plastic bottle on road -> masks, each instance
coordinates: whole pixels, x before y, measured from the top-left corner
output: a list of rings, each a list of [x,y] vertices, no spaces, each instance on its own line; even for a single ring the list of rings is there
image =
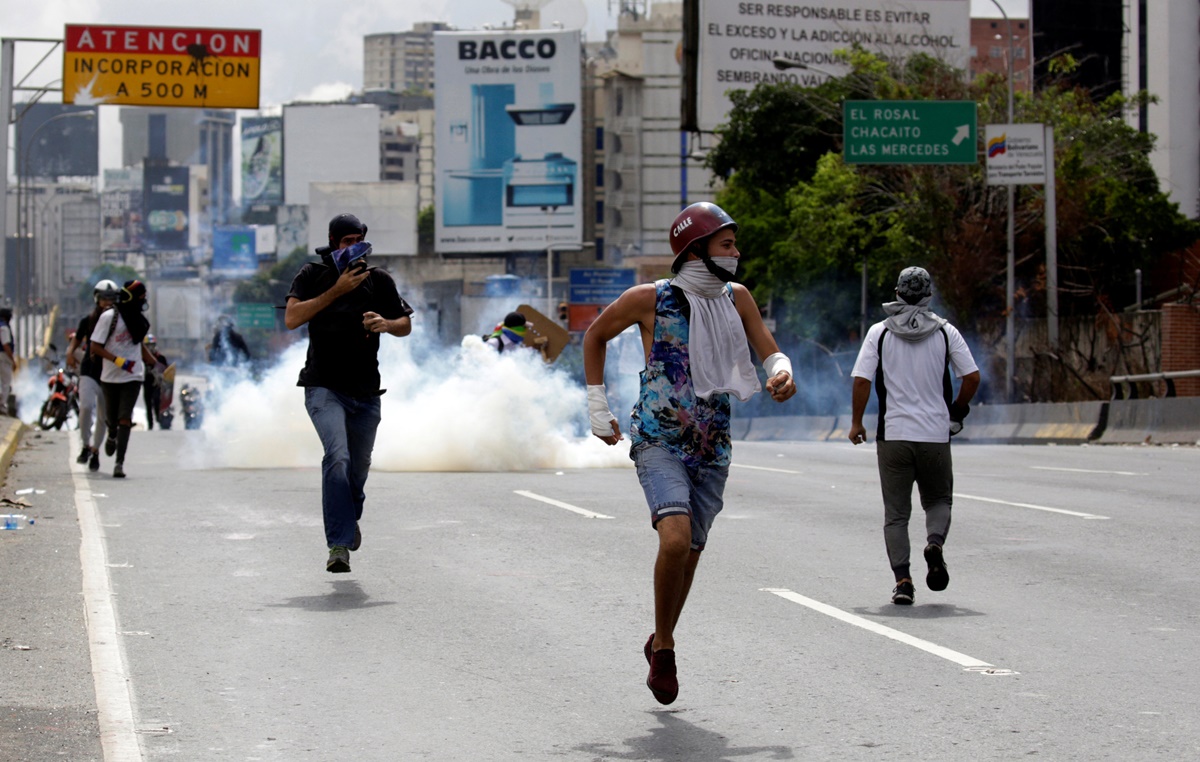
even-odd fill
[[[0,526],[5,530],[18,530],[23,526],[27,519],[26,515],[16,514],[4,514],[0,516]]]

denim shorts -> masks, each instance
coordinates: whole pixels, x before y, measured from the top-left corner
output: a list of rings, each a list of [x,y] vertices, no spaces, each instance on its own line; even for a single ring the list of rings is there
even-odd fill
[[[691,549],[698,551],[704,550],[710,527],[723,506],[723,493],[728,474],[728,466],[706,466],[690,469],[677,457],[662,447],[644,443],[636,446],[631,454],[652,516],[652,526],[665,516],[676,514],[689,515],[691,525]]]

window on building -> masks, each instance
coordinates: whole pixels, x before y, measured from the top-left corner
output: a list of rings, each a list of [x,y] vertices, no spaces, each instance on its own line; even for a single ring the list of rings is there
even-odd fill
[[[595,144],[595,151],[604,151],[604,127],[596,127]]]
[[[996,59],[1003,58],[1004,54],[1004,48],[1000,46],[991,46],[989,53],[990,58]]]
[[[1022,46],[1019,46],[1014,48],[1014,57],[1017,59],[1026,59],[1026,48]]]
[[[599,162],[596,166],[596,187],[604,187],[604,164]]]
[[[596,216],[595,223],[598,225],[604,225],[604,209],[605,205],[603,201],[596,201]]]

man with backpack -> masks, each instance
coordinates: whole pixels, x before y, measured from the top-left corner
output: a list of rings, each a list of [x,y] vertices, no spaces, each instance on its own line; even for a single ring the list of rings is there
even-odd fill
[[[944,591],[950,581],[942,550],[950,527],[953,492],[953,476],[949,437],[960,430],[981,377],[965,340],[954,326],[931,311],[932,282],[928,272],[921,267],[909,267],[900,272],[895,291],[899,300],[882,305],[889,317],[869,328],[852,371],[852,423],[847,437],[856,445],[867,441],[862,419],[874,384],[879,403],[876,449],[885,514],[884,539],[895,580],[892,603],[911,606],[916,596],[910,570],[910,544],[908,528],[912,507],[912,489],[916,483],[926,518],[926,585],[931,591]],[[956,397],[953,391],[950,369],[962,380]]]
[[[114,307],[103,312],[98,318],[90,338],[90,352],[102,361],[101,382],[104,396],[107,433],[105,454],[116,457],[113,473],[113,478],[125,478],[124,462],[132,427],[132,418],[144,377],[147,362],[153,364],[156,360],[146,349],[142,342],[150,327],[149,321],[143,314],[147,307],[147,291],[145,285],[138,280],[125,281]]]
[[[93,291],[94,309],[88,314],[81,318],[67,351],[67,367],[77,371],[79,378],[79,426],[82,443],[82,450],[76,462],[88,465],[89,471],[99,470],[99,447],[105,437],[106,425],[102,408],[103,396],[101,384],[102,360],[90,353],[90,337],[100,315],[111,308],[120,294],[120,287],[111,279],[102,279],[96,283]]]

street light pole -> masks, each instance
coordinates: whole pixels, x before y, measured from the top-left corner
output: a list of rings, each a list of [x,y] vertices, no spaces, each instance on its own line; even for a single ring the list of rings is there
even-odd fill
[[[1016,186],[1009,184],[1008,188],[1007,205],[1006,301],[1006,362],[1005,401],[1011,403],[1013,399],[1015,368],[1015,323],[1014,304],[1015,282],[1015,194]],[[1007,70],[1008,101],[1007,106],[1008,124],[1014,124],[1014,46],[1011,21],[1004,9],[997,0],[992,0],[1005,21],[1009,50],[1007,61]]]

